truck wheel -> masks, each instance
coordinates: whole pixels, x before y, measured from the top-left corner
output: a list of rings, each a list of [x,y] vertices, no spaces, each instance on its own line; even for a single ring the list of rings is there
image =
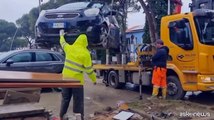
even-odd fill
[[[167,79],[167,90],[168,96],[166,96],[170,99],[175,99],[173,100],[181,99],[185,96],[186,92],[187,91],[184,91],[181,84],[179,80],[176,76],[168,76]]]
[[[119,79],[118,75],[116,71],[110,71],[108,75],[108,81],[109,85],[116,89],[121,88],[121,84],[119,83]]]

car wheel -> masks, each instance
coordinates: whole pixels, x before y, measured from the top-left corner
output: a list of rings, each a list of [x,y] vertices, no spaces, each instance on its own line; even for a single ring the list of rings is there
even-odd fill
[[[170,99],[175,99],[173,100],[181,99],[185,96],[186,92],[187,91],[184,91],[180,82],[178,78],[179,77],[173,76],[168,76],[167,79],[167,90],[168,96],[166,96]]]
[[[102,45],[104,48],[108,48],[108,41],[109,43],[108,38],[108,27],[107,26],[103,24],[102,26],[101,24],[100,33],[100,41]]]

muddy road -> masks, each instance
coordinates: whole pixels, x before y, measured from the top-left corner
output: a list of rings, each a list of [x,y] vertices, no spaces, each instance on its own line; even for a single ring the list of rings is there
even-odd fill
[[[84,98],[85,112],[85,117],[87,118],[96,111],[98,111],[103,109],[109,106],[114,107],[116,107],[118,101],[122,100],[126,102],[130,102],[134,101],[139,100],[138,86],[127,85],[125,88],[121,89],[114,89],[110,87],[106,87],[102,82],[101,80],[96,80],[98,81],[97,85],[93,85],[90,80],[87,79],[85,83],[84,90],[85,94]],[[46,92],[41,94],[40,104],[45,107],[49,110],[53,111],[54,116],[58,116],[58,115],[60,108],[61,93],[57,92]],[[193,95],[192,92],[188,92],[186,96],[184,101],[190,101],[194,103],[198,103],[204,105],[214,108],[214,93],[207,93],[195,92]],[[150,96],[152,91],[151,87],[144,87],[143,90],[143,99],[145,99],[149,96]],[[72,115],[72,100],[68,111],[68,115]],[[213,116],[214,118],[214,115],[210,115]]]

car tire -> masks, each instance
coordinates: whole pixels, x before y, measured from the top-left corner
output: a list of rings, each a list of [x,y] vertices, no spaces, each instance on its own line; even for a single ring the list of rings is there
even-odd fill
[[[168,76],[167,79],[167,98],[176,100],[181,99],[185,96],[186,92],[187,91],[184,91],[180,82],[178,78],[179,77],[173,76]]]
[[[104,24],[102,24],[100,30],[100,41],[102,45],[104,48],[108,48],[109,46],[109,40],[107,39],[109,39],[108,35],[109,37],[108,32],[109,32],[108,27]]]

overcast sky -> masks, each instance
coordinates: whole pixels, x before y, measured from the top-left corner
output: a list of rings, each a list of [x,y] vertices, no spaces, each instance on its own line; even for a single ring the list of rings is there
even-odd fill
[[[142,11],[138,13],[129,14],[128,17],[128,27],[139,25],[144,25],[145,21],[145,15],[141,14],[144,12]],[[181,0],[183,1],[182,12],[189,12],[190,11],[189,6],[189,2],[190,4],[191,0]]]
[[[38,0],[0,0],[0,19],[4,19],[10,22],[15,22],[19,18],[21,18],[23,14],[27,14],[32,8],[38,6],[39,4]],[[142,11],[138,13],[130,14],[128,16],[128,27],[134,26],[137,25],[143,25],[145,21],[144,16]],[[183,4],[182,12],[188,12],[189,10],[188,4],[192,1],[190,0],[183,0]],[[44,2],[49,0],[43,0]]]

